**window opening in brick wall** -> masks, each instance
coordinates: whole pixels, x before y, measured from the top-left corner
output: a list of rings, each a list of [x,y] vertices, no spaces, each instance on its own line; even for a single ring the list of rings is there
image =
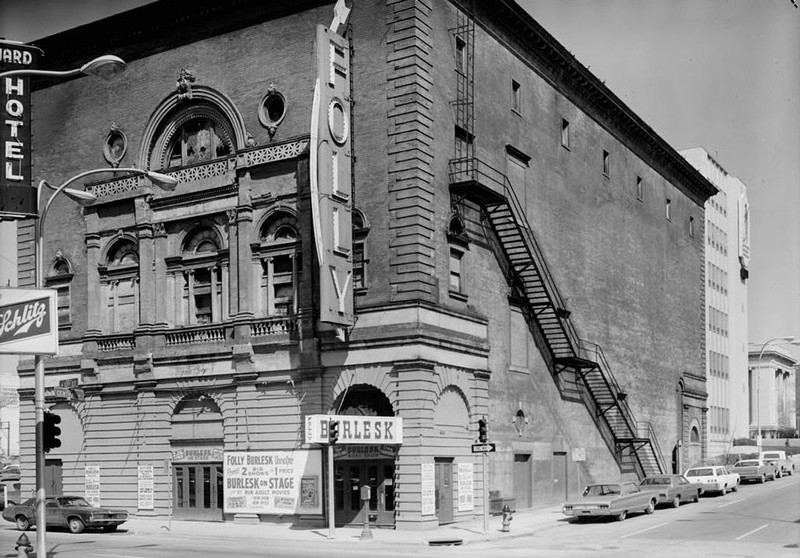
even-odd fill
[[[261,228],[260,243],[253,247],[255,262],[260,279],[258,314],[270,316],[282,316],[296,314],[298,307],[298,285],[302,267],[300,238],[298,233],[296,217],[291,213],[280,211],[269,218]]]
[[[606,177],[610,177],[610,154],[607,150],[603,150],[603,173]]]
[[[514,112],[519,113],[521,112],[521,87],[519,83],[512,79],[511,90],[511,107]]]
[[[666,199],[665,206],[665,216],[668,221],[672,221],[671,208],[671,201],[670,199]]]
[[[643,181],[641,177],[637,175],[636,180],[636,194],[637,200],[642,201],[643,201]]]
[[[353,281],[354,295],[365,291],[368,283],[367,268],[368,263],[366,238],[369,232],[368,222],[361,211],[357,209],[353,209],[352,216],[353,240]]]
[[[67,329],[71,327],[71,294],[70,285],[74,275],[73,274],[71,264],[59,252],[45,280],[45,287],[57,290],[57,301],[58,323],[59,329]]]
[[[570,147],[570,123],[566,119],[562,119],[561,132],[561,145],[569,150]]]

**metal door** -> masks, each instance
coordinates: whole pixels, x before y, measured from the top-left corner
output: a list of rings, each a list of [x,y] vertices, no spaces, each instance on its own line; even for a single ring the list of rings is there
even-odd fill
[[[567,461],[567,456],[566,452],[554,452],[552,463],[552,488],[551,497],[566,500],[568,499],[568,484]]]
[[[63,494],[62,463],[62,459],[46,459],[45,463],[44,478],[44,486],[46,494],[51,496]]]
[[[517,509],[528,508],[532,506],[532,463],[530,454],[515,454],[514,459],[513,478],[514,494]]]
[[[203,463],[201,464],[173,464],[173,515],[175,519],[211,521],[222,521],[224,486],[222,468],[222,463]]]
[[[439,520],[439,524],[453,523],[453,498],[452,475],[452,459],[435,459],[435,487],[436,513]]]

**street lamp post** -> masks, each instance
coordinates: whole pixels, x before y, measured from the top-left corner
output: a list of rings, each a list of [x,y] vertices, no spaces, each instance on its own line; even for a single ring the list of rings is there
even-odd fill
[[[762,434],[760,416],[760,388],[761,364],[763,355],[767,346],[773,343],[777,344],[781,342],[796,345],[800,344],[800,341],[796,340],[795,336],[784,336],[772,338],[763,343],[760,350],[757,362],[757,366],[755,378],[756,386],[756,410],[757,432],[757,446],[759,454],[761,453],[762,445]]]
[[[44,367],[41,355],[36,354],[35,359],[35,432],[36,489],[37,556],[46,556],[45,526],[44,453]],[[15,76],[33,76],[59,78],[67,78],[84,74],[109,79],[126,69],[126,64],[121,58],[111,55],[103,55],[75,69],[63,71],[41,70],[24,68],[0,72],[0,80]],[[41,288],[41,271],[39,261],[41,257],[41,223],[50,204],[48,203],[44,211],[39,212],[40,222],[36,229],[37,236],[36,241],[36,288]],[[69,191],[68,194],[84,203],[90,203],[91,199],[86,192]],[[47,183],[42,181],[37,189],[37,195],[41,194],[42,187]],[[71,180],[57,190],[56,194],[64,189]]]

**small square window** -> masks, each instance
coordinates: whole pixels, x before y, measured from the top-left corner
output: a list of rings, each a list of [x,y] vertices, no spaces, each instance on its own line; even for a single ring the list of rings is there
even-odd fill
[[[642,201],[643,201],[643,181],[641,177],[637,175],[636,180],[636,192],[637,200]]]
[[[604,150],[603,151],[603,173],[606,177],[610,176],[610,155],[608,151]]]
[[[666,199],[665,208],[665,216],[668,221],[671,221],[671,201],[670,199]]]
[[[521,102],[520,98],[521,94],[521,87],[519,83],[512,79],[512,110],[518,113],[522,112],[521,111]]]
[[[570,145],[569,128],[570,124],[566,119],[562,119],[561,134],[561,145],[569,150]]]

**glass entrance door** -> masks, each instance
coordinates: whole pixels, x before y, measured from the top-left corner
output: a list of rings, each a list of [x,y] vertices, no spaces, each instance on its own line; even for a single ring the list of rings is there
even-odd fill
[[[223,521],[223,489],[224,485],[222,467],[222,463],[203,463],[199,464],[173,464],[173,518],[184,520]]]

